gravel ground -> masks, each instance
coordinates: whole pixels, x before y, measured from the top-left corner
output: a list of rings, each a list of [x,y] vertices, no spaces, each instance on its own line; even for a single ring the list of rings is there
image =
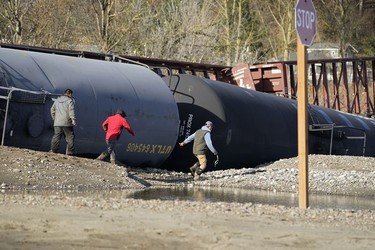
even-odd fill
[[[191,186],[222,187],[230,187],[294,193],[298,191],[298,158],[283,159],[272,163],[264,164],[255,168],[232,169],[207,172],[203,174],[199,181],[193,181],[191,175],[187,173],[148,168],[136,168],[126,167],[89,159],[35,151],[31,150],[9,147],[0,147],[0,190],[66,190],[73,191],[96,190],[111,190],[135,189],[166,186]],[[375,191],[375,158],[365,157],[309,155],[309,189],[310,193],[347,195],[354,196],[369,196],[374,197]]]
[[[309,155],[309,189],[310,193],[361,196],[370,196],[374,197],[375,191],[375,158],[363,157],[337,156],[317,155]],[[294,193],[298,191],[298,158],[283,159],[272,163],[262,165],[256,168],[232,169],[208,172],[204,173],[199,181],[194,182],[194,186],[227,187],[232,187]],[[129,168],[129,172],[142,176],[144,179],[149,180],[150,185],[157,186],[163,186],[188,185],[190,181],[189,175],[185,173],[181,173],[150,169],[133,169]]]
[[[375,242],[374,232],[375,228],[375,212],[371,210],[319,209],[303,209],[272,205],[266,205],[247,203],[239,203],[183,201],[141,200],[121,197],[83,195],[82,192],[121,190],[124,194],[155,187],[231,187],[247,189],[254,189],[296,193],[298,189],[298,158],[283,159],[251,169],[234,169],[205,172],[199,181],[193,181],[189,173],[168,171],[159,169],[126,167],[88,159],[10,147],[0,147],[0,154],[0,214],[11,208],[22,207],[29,209],[33,207],[67,207],[71,209],[89,208],[91,212],[98,208],[102,211],[118,211],[131,208],[133,212],[144,209],[158,213],[167,211],[172,214],[177,213],[184,218],[190,213],[201,213],[204,218],[217,215],[221,218],[232,216],[239,220],[252,217],[273,224],[267,220],[286,222],[290,224],[302,223],[319,228],[349,229],[342,234],[354,238],[358,236],[351,235],[353,230],[360,235],[366,231],[366,238],[362,245],[357,238],[357,247],[350,247],[346,249],[369,249]],[[332,194],[353,197],[362,197],[375,198],[375,158],[342,156],[309,155],[309,192],[319,194]],[[9,238],[2,238],[2,233],[10,231],[8,227],[0,227],[0,241],[9,242]],[[241,249],[239,239],[233,249]],[[280,249],[289,249],[289,247],[276,247]],[[27,244],[20,247],[31,247]],[[333,249],[344,249],[342,246]],[[168,221],[168,214],[164,219]],[[147,249],[141,247],[133,249]],[[151,241],[148,247],[153,246]],[[222,249],[214,247],[210,249]]]

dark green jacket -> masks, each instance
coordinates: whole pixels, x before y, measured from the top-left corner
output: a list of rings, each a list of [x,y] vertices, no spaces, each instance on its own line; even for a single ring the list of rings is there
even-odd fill
[[[195,137],[193,147],[193,154],[197,155],[201,155],[206,153],[207,149],[207,145],[205,141],[204,137],[206,133],[209,133],[209,131],[200,129],[195,132]]]

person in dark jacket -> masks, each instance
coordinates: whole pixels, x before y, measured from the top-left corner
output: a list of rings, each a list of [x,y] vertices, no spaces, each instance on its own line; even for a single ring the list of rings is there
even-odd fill
[[[114,164],[116,163],[115,149],[117,141],[119,140],[123,128],[124,128],[133,136],[135,136],[135,134],[125,117],[126,117],[126,115],[124,111],[120,109],[118,109],[115,114],[116,115],[110,116],[102,123],[102,127],[106,133],[106,139],[107,149],[103,152],[97,157],[97,160],[105,160],[109,155],[110,157],[110,162]]]
[[[75,138],[74,131],[74,127],[76,126],[75,107],[75,103],[73,97],[73,91],[70,89],[66,89],[63,95],[57,98],[53,104],[50,110],[51,116],[54,122],[54,134],[51,141],[51,146],[50,151],[56,153],[58,152],[59,147],[62,136],[64,136],[67,144],[66,153],[68,155],[74,155],[75,148],[74,143]]]
[[[213,128],[213,124],[211,121],[207,121],[204,126],[203,126],[198,130],[185,139],[183,142],[179,143],[180,146],[183,146],[190,142],[194,140],[193,149],[193,153],[198,160],[191,168],[190,166],[190,171],[196,181],[205,169],[207,164],[206,152],[208,148],[214,155],[218,155],[217,151],[214,147],[212,143],[211,136],[211,132]]]

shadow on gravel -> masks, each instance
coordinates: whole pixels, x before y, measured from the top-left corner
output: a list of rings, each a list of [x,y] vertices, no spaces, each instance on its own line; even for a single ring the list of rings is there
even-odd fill
[[[254,169],[254,171],[249,174],[253,174],[265,172],[267,171],[264,169]]]
[[[148,182],[143,179],[131,174],[128,174],[128,178],[133,180],[145,186],[146,187],[151,187],[152,185],[152,184]]]
[[[152,187],[153,185],[151,182],[165,183],[170,184],[179,184],[191,182],[192,178],[171,178],[167,179],[149,178],[141,178],[135,175],[129,173],[128,176],[128,178],[133,180],[145,186],[146,187]]]

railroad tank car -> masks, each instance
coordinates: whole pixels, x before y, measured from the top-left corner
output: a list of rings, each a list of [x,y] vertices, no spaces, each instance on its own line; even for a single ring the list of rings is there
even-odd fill
[[[253,167],[265,163],[285,158],[297,156],[298,151],[297,122],[297,101],[269,94],[255,91],[212,80],[191,75],[178,75],[170,77],[164,77],[164,80],[173,92],[178,106],[180,119],[178,142],[182,141],[202,126],[206,120],[211,120],[214,124],[212,135],[213,144],[219,152],[220,163],[215,169]],[[345,113],[312,105],[309,105],[309,154],[341,154],[375,156],[375,123],[373,119]],[[192,153],[192,142],[190,146],[176,147],[171,155],[163,165],[164,168],[172,169],[176,166],[182,166],[186,169],[196,161]],[[207,170],[213,170],[215,158],[211,153],[207,153],[209,163]]]
[[[212,135],[214,146],[219,150],[220,162],[216,169],[252,167],[265,163],[297,155],[297,105],[296,101],[227,84],[191,75],[182,74],[161,78],[149,69],[142,66],[19,50],[0,48],[0,123],[4,145],[28,148],[45,151],[49,150],[53,127],[50,110],[54,99],[67,88],[73,89],[76,102],[76,110],[79,126],[75,129],[77,154],[90,157],[99,155],[106,147],[101,123],[118,108],[122,108],[126,111],[128,120],[137,135],[133,137],[125,132],[121,137],[117,150],[117,159],[128,165],[154,167],[182,171],[186,171],[196,160],[192,153],[192,144],[179,148],[178,143],[201,127],[208,120],[212,120],[215,126]],[[375,156],[375,123],[372,119],[311,105],[309,105],[309,153]],[[214,156],[208,152],[209,161],[208,170],[213,170]],[[60,151],[63,154],[64,142]]]
[[[49,151],[53,130],[53,125],[50,113],[50,109],[55,98],[62,94],[66,88],[70,88],[74,91],[77,121],[78,125],[75,129],[76,141],[76,154],[84,156],[96,156],[106,149],[105,134],[101,126],[106,117],[114,114],[117,108],[125,109],[128,121],[137,135],[133,137],[125,131],[121,135],[116,152],[117,160],[133,166],[141,166],[158,167],[167,159],[176,143],[178,134],[179,115],[176,103],[171,92],[162,79],[150,69],[142,66],[97,60],[19,50],[0,48],[0,107],[2,139],[3,145],[27,148],[44,151]],[[63,140],[60,146],[62,154],[65,147]]]

